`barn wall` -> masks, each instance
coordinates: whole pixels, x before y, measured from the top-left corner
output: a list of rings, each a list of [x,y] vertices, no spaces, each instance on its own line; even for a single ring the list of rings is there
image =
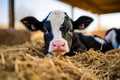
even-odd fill
[[[23,30],[16,30],[4,29],[0,29],[0,46],[1,44],[8,45],[12,45],[25,43],[26,41],[30,41],[31,40],[30,37],[31,35],[29,31]]]
[[[103,38],[104,38],[106,31],[107,30],[97,30],[90,33],[93,34],[94,34],[99,36]]]

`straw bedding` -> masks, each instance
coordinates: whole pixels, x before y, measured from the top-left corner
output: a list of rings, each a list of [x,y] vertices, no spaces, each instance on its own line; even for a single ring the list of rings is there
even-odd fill
[[[88,51],[81,53],[76,53],[76,55],[71,57],[67,56],[51,57],[45,57],[43,53],[44,51],[43,42],[37,41],[33,41],[29,42],[24,43],[26,44],[11,46],[0,46],[0,80],[120,80],[120,49],[116,49],[103,53],[99,51],[95,51],[92,49],[91,49]]]

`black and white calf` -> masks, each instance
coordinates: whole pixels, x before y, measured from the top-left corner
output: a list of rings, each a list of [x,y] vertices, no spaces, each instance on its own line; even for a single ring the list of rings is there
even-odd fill
[[[74,51],[78,52],[78,51],[82,52],[80,51],[90,50],[88,49],[93,48],[95,50],[100,50],[101,52],[105,52],[109,50],[113,49],[112,45],[107,43],[105,40],[100,37],[96,35],[91,35],[80,33],[73,33],[75,34],[73,38],[73,44],[71,48],[71,52]],[[73,54],[72,52],[71,56]]]
[[[105,37],[106,42],[110,43],[111,45],[112,43],[113,48],[120,48],[120,29],[114,28],[112,28],[106,32]]]
[[[41,22],[34,18],[35,17],[30,17],[30,16],[23,19],[21,21],[29,30],[33,31],[40,30],[44,32],[45,49],[45,53],[47,56],[50,55],[62,55],[66,53],[68,54],[66,55],[74,55],[73,52],[73,51],[77,51],[83,49],[96,48],[94,49],[99,50],[101,46],[101,44],[103,44],[104,43],[97,42],[97,40],[92,37],[87,36],[87,37],[80,33],[75,33],[74,31],[75,29],[79,29],[81,30],[87,27],[93,20],[93,19],[87,16],[83,16],[79,17],[76,21],[72,21],[66,13],[61,11],[53,11],[51,12],[50,12],[48,16]],[[97,45],[95,44],[96,42],[100,44]],[[99,48],[96,47],[100,46]]]

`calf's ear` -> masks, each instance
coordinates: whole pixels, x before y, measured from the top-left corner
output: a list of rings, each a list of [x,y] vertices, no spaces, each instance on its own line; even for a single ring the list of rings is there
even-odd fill
[[[20,20],[25,26],[28,30],[35,31],[39,30],[43,31],[43,23],[39,21],[35,18],[31,16],[27,16],[29,17],[26,17],[21,20]]]
[[[88,27],[88,25],[94,20],[90,17],[86,16],[82,16],[77,19],[77,20],[73,22],[73,28],[76,29],[81,29],[79,30],[84,29],[87,27]]]

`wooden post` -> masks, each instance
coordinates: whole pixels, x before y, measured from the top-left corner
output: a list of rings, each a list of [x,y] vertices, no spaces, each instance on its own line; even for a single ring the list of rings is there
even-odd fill
[[[71,10],[71,17],[73,21],[74,18],[74,7],[72,5]]]
[[[101,23],[100,14],[98,14],[98,30],[99,30],[103,29],[101,27]]]
[[[9,0],[9,29],[14,29],[14,19],[15,21],[14,14],[14,0]]]

